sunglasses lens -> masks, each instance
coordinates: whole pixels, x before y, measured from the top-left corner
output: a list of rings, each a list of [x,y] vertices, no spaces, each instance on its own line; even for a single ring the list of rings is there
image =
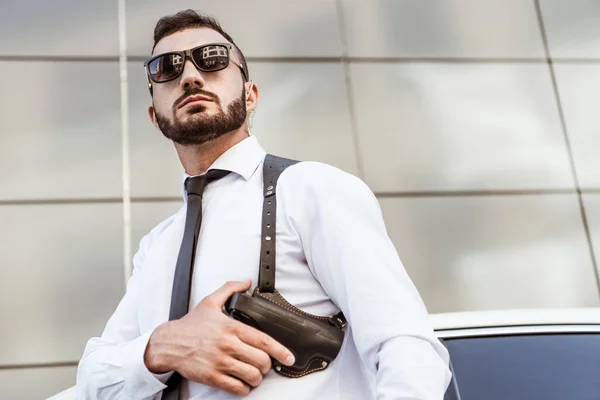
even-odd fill
[[[173,53],[169,53],[156,58],[148,64],[148,70],[151,77],[155,82],[165,82],[176,78],[182,71],[184,64],[184,58],[179,54]]]
[[[221,45],[211,45],[207,46],[204,46],[197,49],[192,53],[194,60],[200,70],[207,72],[211,72],[221,70],[227,67],[229,62],[229,58],[228,47]]]

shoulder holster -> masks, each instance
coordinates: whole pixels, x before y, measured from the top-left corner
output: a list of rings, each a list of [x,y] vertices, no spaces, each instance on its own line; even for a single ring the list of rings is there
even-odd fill
[[[263,170],[264,181],[263,190],[264,199],[263,206],[260,262],[258,284],[251,296],[238,293],[228,300],[225,309],[229,315],[266,333],[286,347],[294,354],[296,361],[294,365],[289,367],[272,360],[275,372],[288,377],[300,377],[326,368],[336,357],[343,343],[346,320],[341,312],[331,317],[317,316],[305,312],[287,302],[275,288],[276,264],[276,191],[278,178],[286,168],[299,162],[268,154],[265,159]]]

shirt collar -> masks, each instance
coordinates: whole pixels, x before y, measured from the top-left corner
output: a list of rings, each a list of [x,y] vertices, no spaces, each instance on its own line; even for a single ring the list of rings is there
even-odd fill
[[[207,170],[216,169],[227,170],[242,176],[246,181],[251,178],[266,155],[266,151],[261,146],[255,136],[250,136],[233,146],[220,156]],[[183,183],[183,196],[185,201],[187,201],[187,192],[185,188],[185,180],[191,176],[184,172]]]

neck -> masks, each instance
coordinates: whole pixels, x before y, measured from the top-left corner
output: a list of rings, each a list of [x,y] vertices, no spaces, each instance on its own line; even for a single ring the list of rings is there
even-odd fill
[[[248,130],[243,127],[239,129],[225,134],[215,139],[200,145],[182,145],[174,143],[177,152],[181,163],[188,175],[193,176],[201,175],[224,153],[232,147],[249,136]]]

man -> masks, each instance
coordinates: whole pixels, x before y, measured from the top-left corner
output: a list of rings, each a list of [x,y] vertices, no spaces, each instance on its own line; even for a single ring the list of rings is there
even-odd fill
[[[449,381],[448,354],[431,329],[425,307],[405,271],[388,236],[377,201],[366,185],[356,178],[333,167],[315,162],[302,162],[286,168],[277,184],[277,252],[276,289],[293,305],[313,315],[330,316],[341,310],[348,320],[344,343],[337,357],[326,369],[293,380],[272,371],[272,359],[289,366],[295,362],[293,354],[266,334],[224,315],[221,308],[232,294],[246,291],[256,285],[260,255],[264,151],[248,131],[249,115],[256,109],[260,93],[250,79],[243,53],[215,20],[189,10],[160,19],[155,29],[153,56],[145,63],[152,100],[148,115],[156,127],[173,142],[188,177],[208,176],[216,170],[232,171],[206,184],[200,203],[202,210],[201,227],[196,239],[188,314],[171,320],[173,300],[183,291],[173,288],[186,240],[186,212],[192,208],[187,180],[184,192],[187,204],[176,214],[160,224],[141,240],[125,295],[100,338],[92,338],[87,344],[77,375],[77,399],[157,399],[175,387],[178,399],[227,400],[240,395],[259,400],[283,396],[287,399],[384,399],[441,400]]]

